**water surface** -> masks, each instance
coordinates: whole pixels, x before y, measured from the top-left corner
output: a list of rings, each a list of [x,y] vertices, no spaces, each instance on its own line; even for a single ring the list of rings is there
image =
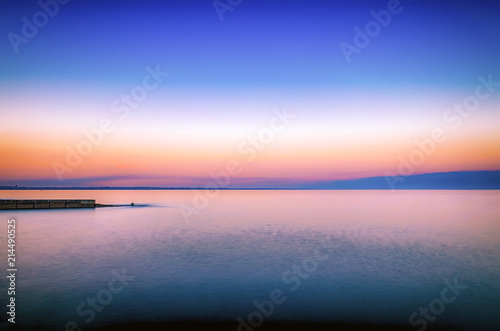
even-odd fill
[[[193,206],[193,201],[200,201],[194,191],[98,191],[0,191],[0,198],[60,199],[95,199],[100,203],[148,205],[143,207],[126,207],[68,210],[1,211],[0,216],[5,222],[4,233],[0,235],[5,246],[7,218],[17,219],[17,324],[63,329],[70,320],[82,328],[114,322],[191,319],[247,320],[257,309],[253,301],[269,300],[274,289],[282,292],[282,300],[264,320],[344,321],[408,324],[410,315],[440,298],[447,280],[466,288],[441,310],[428,325],[443,325],[470,330],[496,330],[500,317],[500,191],[229,191],[211,192],[207,206],[199,210],[186,222],[178,206]],[[117,271],[130,276],[125,285],[111,297],[100,312],[85,301],[100,294],[102,301]],[[3,276],[0,285],[5,289],[8,283]],[[6,247],[1,252],[2,261],[6,261]],[[115,289],[124,284],[114,282]]]

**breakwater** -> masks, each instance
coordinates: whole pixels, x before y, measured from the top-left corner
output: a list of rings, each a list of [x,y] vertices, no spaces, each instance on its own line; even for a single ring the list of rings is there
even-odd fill
[[[0,210],[9,210],[32,209],[54,209],[77,208],[91,208],[100,207],[105,205],[96,204],[95,200],[67,200],[63,199],[51,200],[36,200],[14,199],[0,199]]]

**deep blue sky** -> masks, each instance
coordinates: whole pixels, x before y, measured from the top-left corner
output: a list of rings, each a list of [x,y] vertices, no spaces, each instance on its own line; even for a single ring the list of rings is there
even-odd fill
[[[361,54],[354,55],[352,64],[347,66],[339,46],[340,42],[352,43],[354,26],[362,26],[371,20],[370,11],[386,9],[388,1],[293,1],[245,0],[231,12],[226,12],[224,21],[220,22],[211,1],[102,1],[74,0],[60,7],[59,13],[26,45],[21,45],[19,54],[15,54],[6,36],[1,44],[1,81],[30,78],[109,81],[126,79],[134,74],[137,67],[160,61],[167,63],[173,74],[171,84],[193,86],[249,87],[260,86],[330,86],[349,84],[408,84],[412,85],[433,84],[439,86],[460,85],[478,72],[499,70],[500,46],[499,38],[500,28],[500,4],[496,1],[401,1],[402,9]],[[30,17],[41,8],[35,1],[1,1],[1,35],[20,31],[23,16]]]

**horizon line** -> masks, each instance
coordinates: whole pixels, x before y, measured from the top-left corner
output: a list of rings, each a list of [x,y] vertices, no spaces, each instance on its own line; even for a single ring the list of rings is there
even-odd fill
[[[500,170],[477,170],[473,171],[440,172],[402,176],[398,175],[392,176],[381,176],[339,180],[307,181],[296,183],[274,183],[282,186],[267,186],[262,183],[254,183],[255,187],[241,186],[229,187],[229,182],[223,185],[213,182],[214,185],[208,187],[204,186],[110,186],[84,186],[80,185],[66,186],[54,186],[51,182],[46,185],[37,185],[31,186],[26,183],[15,184],[11,182],[10,185],[0,185],[0,190],[124,190],[237,190],[404,190],[413,190],[417,189],[430,190],[474,190],[500,189]]]

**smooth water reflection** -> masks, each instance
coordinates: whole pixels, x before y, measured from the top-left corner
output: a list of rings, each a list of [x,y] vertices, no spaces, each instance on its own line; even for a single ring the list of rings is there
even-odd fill
[[[148,207],[122,207],[85,210],[1,211],[0,218],[17,218],[18,257],[18,323],[25,325],[43,325],[62,329],[69,320],[82,327],[117,321],[191,319],[234,319],[239,316],[245,318],[256,309],[252,302],[268,299],[273,289],[281,289],[287,298],[268,319],[387,322],[407,324],[410,315],[439,297],[446,279],[457,280],[468,287],[431,323],[462,327],[468,329],[495,329],[499,325],[500,289],[500,191],[222,191],[209,201],[209,205],[186,223],[178,208],[179,204],[191,205],[195,191],[0,191],[2,198],[95,199],[101,203],[148,205]],[[92,315],[87,304],[77,314],[77,307],[88,298],[109,287],[109,282],[114,278],[113,269],[135,277],[87,324],[85,320]],[[333,247],[325,261],[310,262],[316,250],[323,249],[320,243]],[[293,273],[293,266],[305,262],[311,270],[303,279]],[[6,289],[7,282],[2,278],[1,285]],[[2,250],[2,259],[6,261],[6,253]]]

